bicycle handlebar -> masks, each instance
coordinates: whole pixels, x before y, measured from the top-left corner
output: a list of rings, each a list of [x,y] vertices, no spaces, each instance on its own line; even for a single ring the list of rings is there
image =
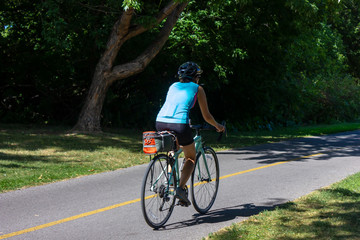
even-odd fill
[[[204,124],[190,125],[191,128],[196,130],[197,134],[198,134],[200,130],[215,130],[217,129],[213,126],[207,123],[202,123]],[[225,131],[219,133],[219,138],[218,136],[217,141],[221,141],[223,134],[226,133],[226,122],[224,121],[223,120],[221,124],[225,127]]]

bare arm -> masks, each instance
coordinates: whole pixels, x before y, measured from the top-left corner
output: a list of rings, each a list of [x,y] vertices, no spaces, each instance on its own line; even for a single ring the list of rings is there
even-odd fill
[[[198,92],[198,100],[201,112],[203,117],[206,122],[210,124],[216,128],[218,132],[222,132],[225,130],[224,126],[216,122],[216,121],[210,112],[208,108],[207,100],[206,95],[204,89],[200,86],[199,85]]]

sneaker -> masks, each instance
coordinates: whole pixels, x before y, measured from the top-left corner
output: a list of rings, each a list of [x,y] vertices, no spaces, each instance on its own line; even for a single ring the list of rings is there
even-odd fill
[[[191,203],[188,198],[187,195],[188,195],[187,190],[188,189],[184,189],[179,187],[176,189],[176,193],[175,197],[178,198],[179,198],[180,201],[178,202],[184,203],[188,206],[192,204]]]
[[[179,200],[178,203],[178,205],[185,207],[188,207],[190,205],[185,202],[181,200]]]

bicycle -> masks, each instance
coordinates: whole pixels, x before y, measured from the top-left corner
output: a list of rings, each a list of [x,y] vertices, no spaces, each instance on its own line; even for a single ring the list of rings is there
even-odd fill
[[[175,191],[180,181],[180,173],[184,163],[184,160],[179,168],[179,156],[182,152],[182,149],[176,150],[176,139],[174,139],[172,151],[167,152],[167,154],[156,154],[148,165],[143,179],[141,191],[141,202],[142,212],[146,222],[150,226],[156,229],[160,228],[167,222],[171,215],[173,210],[176,205],[182,205],[181,202],[176,204]],[[209,211],[215,201],[219,185],[219,165],[217,156],[215,152],[211,147],[205,146],[200,133],[201,130],[213,128],[203,124],[204,125],[193,125],[190,127],[196,130],[196,134],[194,138],[196,153],[195,167],[191,177],[190,189],[191,193],[191,201],[197,212],[204,214]],[[220,133],[218,140],[220,140],[222,133]]]

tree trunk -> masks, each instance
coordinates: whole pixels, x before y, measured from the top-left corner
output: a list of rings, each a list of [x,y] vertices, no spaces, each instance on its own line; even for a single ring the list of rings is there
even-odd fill
[[[94,76],[85,102],[80,113],[78,121],[76,125],[74,126],[73,131],[78,132],[97,132],[101,131],[101,124],[100,126],[101,118],[101,114],[102,108],[108,88],[109,87],[107,83],[104,78],[103,74],[94,74]]]
[[[98,63],[95,71],[89,91],[81,111],[77,122],[72,131],[79,132],[92,132],[101,131],[101,113],[108,88],[116,81],[132,76],[143,71],[150,62],[158,53],[164,45],[170,34],[181,13],[188,3],[177,3],[171,1],[159,14],[157,18],[157,25],[166,18],[167,19],[158,36],[152,44],[139,56],[134,61],[117,66],[112,66],[118,54],[119,50],[125,41],[148,30],[141,26],[130,26],[131,19],[134,14],[134,9],[130,8],[124,12],[114,26],[105,51]]]

